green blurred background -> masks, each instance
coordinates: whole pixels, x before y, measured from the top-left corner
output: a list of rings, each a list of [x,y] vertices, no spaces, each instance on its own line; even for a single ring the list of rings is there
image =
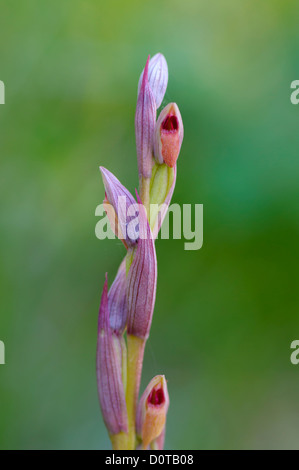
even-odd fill
[[[178,165],[178,177],[173,202],[204,204],[204,245],[200,251],[184,251],[184,240],[158,240],[157,249],[159,275],[156,305],[151,335],[146,350],[142,387],[157,373],[166,374],[171,398],[166,443],[167,449],[299,448],[299,367],[290,363],[290,342],[299,338],[298,294],[299,172],[299,108],[290,103],[290,83],[299,77],[298,2],[279,0],[173,1],[20,0],[0,1],[0,78],[6,84],[6,105],[0,107],[0,209],[0,272],[1,298],[0,339],[6,343],[6,366],[0,366],[0,448],[5,449],[93,449],[110,447],[98,405],[95,370],[95,357],[98,305],[106,270],[112,280],[125,251],[120,241],[99,241],[95,236],[95,208],[104,198],[98,165],[107,166],[132,192],[137,184],[134,119],[138,78],[148,54],[163,53],[169,64],[169,85],[164,102],[177,101],[184,119],[185,137]]]

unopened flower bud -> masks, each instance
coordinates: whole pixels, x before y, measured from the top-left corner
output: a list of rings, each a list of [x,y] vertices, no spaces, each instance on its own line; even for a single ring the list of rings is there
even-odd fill
[[[107,286],[107,277],[103,289],[99,314],[98,329],[97,360],[97,375],[99,399],[105,424],[110,434],[115,435],[128,430],[127,413],[124,389],[122,378],[122,337],[113,333],[110,327]]]
[[[125,329],[127,320],[127,310],[126,287],[126,259],[125,257],[119,268],[116,276],[109,290],[108,297],[108,304],[110,320],[110,326],[113,331],[118,334],[122,335]]]
[[[140,89],[138,96],[135,117],[135,129],[139,177],[150,178],[153,164],[153,137],[156,118],[156,102],[148,80],[148,76],[149,58],[148,59],[144,71]]]
[[[104,207],[108,216],[112,230],[119,239],[122,240],[126,247],[135,245],[138,237],[138,232],[133,233],[127,229],[131,220],[134,218],[131,208],[137,203],[131,194],[110,171],[103,167],[100,167],[105,188],[105,194],[106,198],[104,201]]]
[[[157,263],[154,242],[151,230],[147,218],[145,209],[140,200],[137,194],[139,209],[139,238],[133,260],[130,266],[127,278],[128,323],[127,326],[127,333],[138,337],[142,339],[147,339],[149,334],[155,302],[157,277]]]
[[[158,439],[157,445],[159,448],[163,447],[165,430],[166,417],[169,405],[169,399],[166,380],[164,375],[158,375],[152,379],[142,395],[138,405],[136,417],[136,426],[137,434],[141,437],[143,449],[147,449],[150,444],[155,440]]]
[[[158,53],[152,57],[149,63],[148,74],[148,80],[152,91],[155,98],[157,108],[159,108],[162,102],[167,88],[168,80],[168,68],[167,63],[165,58],[162,53]],[[138,85],[138,95],[140,90],[142,82],[144,71],[141,74]]]
[[[178,106],[174,103],[170,103],[162,110],[156,122],[154,134],[154,154],[157,162],[161,164],[164,163],[171,168],[175,166],[180,150],[184,134],[182,118]]]

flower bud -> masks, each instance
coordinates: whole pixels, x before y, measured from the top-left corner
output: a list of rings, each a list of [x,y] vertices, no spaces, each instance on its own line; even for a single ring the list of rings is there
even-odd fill
[[[148,77],[149,57],[144,70],[140,90],[138,95],[135,118],[135,126],[136,142],[139,177],[150,178],[153,164],[153,137],[156,118],[156,104],[154,95],[149,84]]]
[[[140,399],[137,410],[136,419],[136,426],[137,434],[141,437],[143,449],[147,449],[150,444],[157,439],[156,443],[159,448],[163,447],[164,441],[166,417],[169,405],[169,399],[166,380],[164,375],[157,375],[149,383]]]
[[[154,154],[157,162],[161,164],[164,162],[171,168],[175,166],[180,150],[183,138],[183,133],[184,133],[181,115],[177,105],[174,103],[169,103],[161,112],[156,123],[154,133]]]
[[[127,320],[127,310],[126,287],[126,259],[125,257],[119,268],[116,276],[109,290],[108,297],[108,305],[110,320],[110,326],[113,331],[118,334],[122,335],[125,329]]]
[[[140,200],[139,196],[137,195],[139,210],[139,237],[136,250],[127,277],[128,322],[127,327],[127,333],[138,337],[142,339],[147,339],[149,334],[155,302],[157,277],[157,263],[154,242],[151,230],[147,218],[145,209]]]
[[[111,225],[111,227],[116,236],[123,241],[124,245],[128,248],[128,246],[134,246],[138,237],[138,233],[132,233],[132,230],[127,230],[128,225],[133,217],[128,215],[133,211],[128,211],[136,202],[132,195],[130,193],[111,172],[103,167],[100,167],[105,188],[105,194],[106,198],[104,202],[104,206]]]
[[[165,58],[162,53],[158,53],[154,56],[153,56],[149,63],[148,72],[148,80],[156,102],[156,107],[159,108],[162,102],[167,88],[168,80],[168,68],[167,63]],[[140,90],[142,82],[144,71],[141,74],[138,85],[138,95]]]
[[[111,436],[123,432],[127,432],[128,427],[126,403],[125,398],[124,388],[122,380],[122,350],[121,337],[113,333],[110,327],[109,320],[109,313],[107,289],[107,275],[103,290],[99,314],[98,329],[97,360],[97,375],[99,399],[105,424]]]

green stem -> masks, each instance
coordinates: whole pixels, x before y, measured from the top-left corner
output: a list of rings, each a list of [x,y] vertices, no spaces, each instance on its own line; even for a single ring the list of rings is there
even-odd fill
[[[126,398],[128,418],[128,423],[127,450],[134,450],[136,444],[135,423],[137,403],[139,392],[142,367],[145,344],[145,340],[144,340],[132,335],[127,335],[127,353],[128,357],[127,368],[127,385]]]
[[[113,450],[126,450],[127,448],[127,441],[128,437],[126,433],[122,432],[121,432],[118,434],[110,435],[110,438],[112,445]]]

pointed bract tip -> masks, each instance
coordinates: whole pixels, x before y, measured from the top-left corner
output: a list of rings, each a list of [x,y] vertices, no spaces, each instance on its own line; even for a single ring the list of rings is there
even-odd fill
[[[100,166],[99,168],[101,172],[102,175],[106,177],[110,177],[108,176],[114,177],[114,176],[108,169],[103,166]]]
[[[150,60],[150,55],[148,55],[148,56],[145,67],[145,75],[148,76],[148,71]]]
[[[109,177],[110,172],[105,167],[101,166],[99,168],[101,173],[104,184],[105,186],[105,183]]]

